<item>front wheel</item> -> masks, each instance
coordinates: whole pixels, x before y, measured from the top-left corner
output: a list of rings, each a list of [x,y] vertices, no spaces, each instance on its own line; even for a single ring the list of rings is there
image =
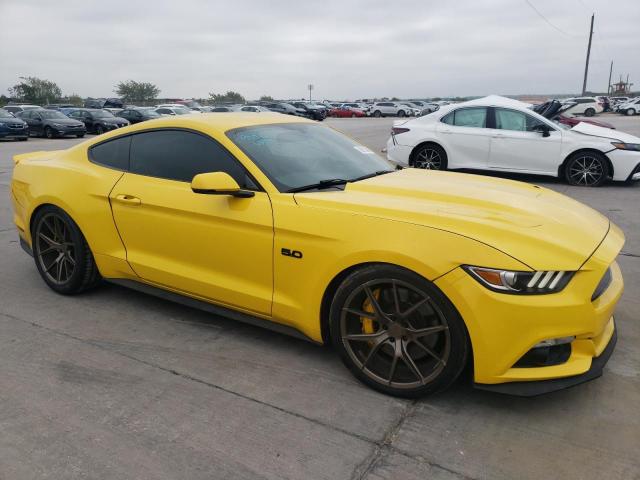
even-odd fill
[[[96,134],[98,135],[102,135],[105,131],[104,127],[101,125],[97,125],[96,128]]]
[[[76,294],[95,286],[101,278],[90,249],[79,228],[69,215],[59,208],[50,205],[44,207],[38,211],[33,221],[32,236],[33,254],[38,271],[45,282],[52,290],[62,294]]]
[[[634,109],[630,108],[626,110],[625,113],[628,116],[634,116],[636,112],[635,111]]]
[[[347,277],[338,289],[331,305],[330,316],[332,341],[343,362],[360,381],[379,391],[396,396],[415,398],[446,389],[457,379],[466,364],[469,349],[466,329],[460,316],[445,296],[429,281],[410,271],[389,264],[380,264],[359,269]]]
[[[398,112],[398,116],[401,117],[405,117],[406,115],[405,111],[403,110],[399,110]]]
[[[579,152],[571,157],[568,161],[565,168],[565,178],[570,185],[579,186],[596,187],[602,185],[606,180],[610,173],[608,163],[605,156],[596,152]]]
[[[378,118],[382,116],[381,111],[377,110],[373,113],[373,116],[377,118]]]
[[[589,108],[585,111],[585,115],[588,117],[592,117],[596,113],[594,109],[593,108]]]
[[[55,135],[53,131],[50,127],[46,127],[44,131],[45,137],[48,139],[53,139]]]

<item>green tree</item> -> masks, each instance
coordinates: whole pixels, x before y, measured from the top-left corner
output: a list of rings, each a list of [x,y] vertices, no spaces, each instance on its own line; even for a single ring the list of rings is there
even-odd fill
[[[54,102],[61,98],[62,94],[61,90],[56,83],[48,80],[40,79],[36,77],[18,77],[21,81],[9,89],[10,95],[20,102],[27,102],[35,104],[46,104]]]
[[[268,95],[262,95],[259,100],[262,101],[274,101],[273,97],[272,97]]]
[[[137,82],[133,80],[129,80],[118,83],[114,91],[125,103],[144,102],[152,101],[158,97],[160,90],[156,85],[148,82]]]
[[[219,94],[209,93],[209,101],[214,104],[231,103],[245,103],[245,99],[240,93],[232,91],[228,91],[224,94]]]
[[[66,98],[65,102],[71,104],[75,106],[82,107],[84,103],[83,98],[78,95],[74,93]]]

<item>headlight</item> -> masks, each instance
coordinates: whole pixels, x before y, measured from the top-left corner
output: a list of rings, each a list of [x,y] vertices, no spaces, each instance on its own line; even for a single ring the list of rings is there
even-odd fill
[[[640,144],[628,143],[616,142],[612,142],[612,144],[616,149],[627,150],[636,151],[640,151]]]
[[[559,292],[567,285],[575,273],[571,271],[536,271],[532,272],[522,271],[510,271],[470,266],[463,266],[464,270],[485,287],[491,290],[503,293],[520,294],[546,294]]]
[[[54,123],[52,123],[52,126],[56,128],[62,128],[63,126],[62,124]]]

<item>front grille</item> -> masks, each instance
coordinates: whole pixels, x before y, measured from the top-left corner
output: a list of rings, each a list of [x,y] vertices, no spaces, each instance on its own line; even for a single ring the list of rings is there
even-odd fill
[[[612,275],[611,268],[609,267],[600,281],[595,290],[590,300],[593,301],[600,297],[606,290],[609,286],[612,280]]]
[[[20,124],[8,124],[9,128],[17,129],[21,129],[26,128],[26,125]]]

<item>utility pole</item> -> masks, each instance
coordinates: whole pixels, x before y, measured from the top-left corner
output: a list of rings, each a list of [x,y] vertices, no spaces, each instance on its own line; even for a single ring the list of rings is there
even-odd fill
[[[310,103],[312,99],[311,97],[312,91],[314,87],[313,84],[309,84],[308,86],[309,94],[309,99]]]
[[[594,19],[595,14],[592,14],[591,21],[590,32],[586,59],[584,76],[582,92],[582,96],[586,95],[587,78],[589,62],[590,52],[591,48],[593,31]]]
[[[613,61],[611,61],[610,72],[608,84],[607,95],[610,95],[611,87],[611,81],[613,65]]]

